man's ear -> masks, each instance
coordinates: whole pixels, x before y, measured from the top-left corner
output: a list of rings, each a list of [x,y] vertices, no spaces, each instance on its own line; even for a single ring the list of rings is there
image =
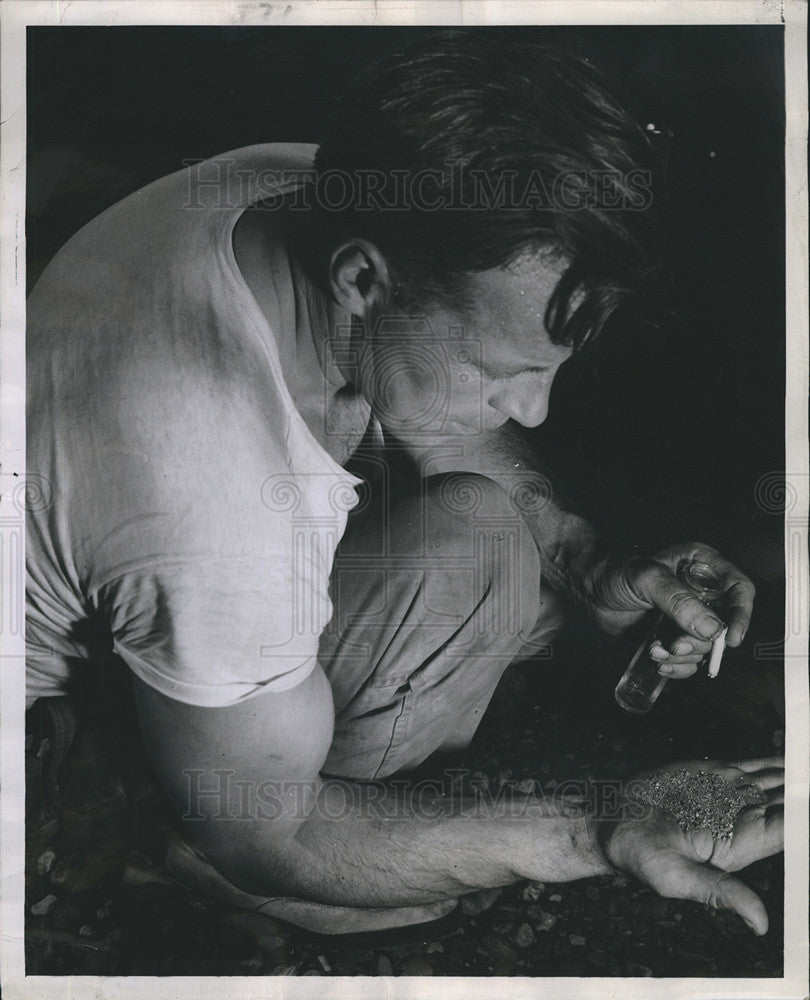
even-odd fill
[[[384,309],[391,297],[392,284],[389,270],[384,257],[374,244],[362,239],[357,239],[342,245],[332,254],[329,270],[329,278],[331,293],[338,303],[347,311],[365,321],[369,321],[373,315]]]

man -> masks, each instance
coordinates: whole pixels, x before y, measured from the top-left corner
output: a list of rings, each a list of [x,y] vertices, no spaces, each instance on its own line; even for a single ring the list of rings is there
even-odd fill
[[[544,421],[554,374],[575,350],[583,349],[651,266],[645,249],[650,221],[646,140],[588,67],[552,51],[441,34],[370,69],[348,92],[319,151],[295,145],[251,146],[155,182],[94,219],[63,248],[40,279],[29,302],[29,470],[48,478],[53,500],[29,516],[28,700],[69,693],[79,674],[114,655],[131,668],[143,738],[157,773],[211,864],[210,885],[315,930],[352,930],[417,922],[447,913],[460,895],[525,879],[567,880],[620,868],[662,892],[729,907],[761,934],[768,920],[759,898],[728,873],[780,849],[780,761],[702,766],[760,786],[764,804],[743,813],[730,845],[700,831],[687,835],[662,814],[598,823],[576,802],[532,800],[519,816],[506,801],[487,811],[477,801],[415,801],[405,790],[366,783],[407,772],[436,752],[467,745],[506,666],[548,644],[561,628],[565,601],[576,601],[613,634],[660,607],[682,631],[669,646],[652,649],[664,677],[691,676],[725,622],[731,647],[741,643],[752,611],[753,585],[718,553],[694,542],[645,558],[620,558],[579,518],[554,500],[540,462],[519,433]],[[722,620],[693,597],[674,575],[683,559],[707,561],[723,579]]]

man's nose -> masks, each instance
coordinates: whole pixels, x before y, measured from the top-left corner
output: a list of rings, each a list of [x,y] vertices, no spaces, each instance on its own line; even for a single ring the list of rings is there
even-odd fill
[[[519,393],[505,393],[494,398],[489,402],[494,408],[509,418],[528,428],[538,426],[544,422],[547,417],[550,391],[550,385]]]

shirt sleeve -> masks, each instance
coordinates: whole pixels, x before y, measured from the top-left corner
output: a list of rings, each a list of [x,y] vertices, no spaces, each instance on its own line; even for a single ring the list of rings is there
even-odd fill
[[[97,598],[111,627],[114,649],[139,678],[168,697],[199,706],[227,705],[265,690],[281,691],[300,683],[316,665],[318,635],[296,627],[294,602],[290,598],[297,588],[289,573],[258,557],[236,556],[219,558],[207,557],[166,562],[128,572],[104,585]]]
[[[328,591],[332,554],[315,544],[301,545],[295,505],[277,501],[279,492],[267,487],[282,482],[299,483],[286,448],[285,414],[250,396],[248,379],[229,392],[199,376],[182,390],[140,386],[129,398],[127,386],[116,386],[116,420],[119,431],[113,442],[94,436],[94,467],[86,478],[97,487],[89,502],[94,516],[74,510],[72,524],[84,524],[84,537],[77,550],[85,552],[89,595],[95,610],[109,623],[114,649],[143,681],[171,698],[202,706],[227,705],[265,690],[284,690],[302,681],[315,666],[319,637],[332,612]]]

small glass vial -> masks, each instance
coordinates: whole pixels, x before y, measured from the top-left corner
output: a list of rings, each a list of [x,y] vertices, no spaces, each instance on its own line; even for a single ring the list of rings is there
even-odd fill
[[[618,704],[627,711],[638,714],[646,713],[656,701],[667,682],[667,678],[658,673],[660,664],[649,655],[651,647],[657,638],[665,646],[682,631],[674,622],[670,622],[663,613],[657,613],[651,629],[636,651],[615,689],[615,697]],[[707,563],[699,561],[684,562],[679,568],[676,576],[693,591],[696,597],[709,607],[722,594],[722,581]]]

